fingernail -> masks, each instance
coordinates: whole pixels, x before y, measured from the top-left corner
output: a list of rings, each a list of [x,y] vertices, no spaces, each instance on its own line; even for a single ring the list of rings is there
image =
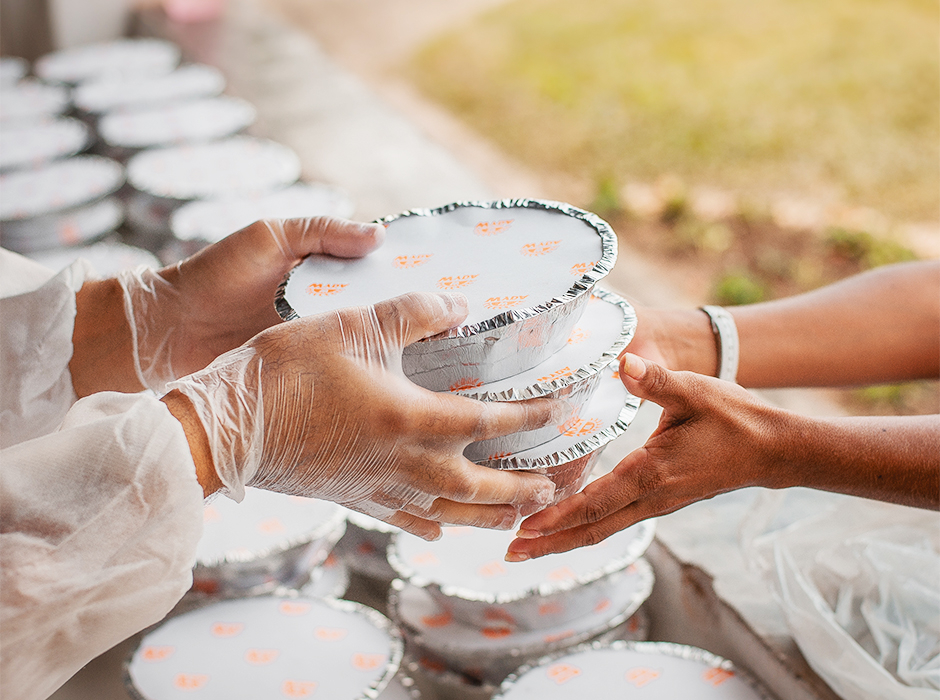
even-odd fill
[[[522,539],[534,539],[542,536],[539,531],[528,529],[519,529],[515,534],[516,537]]]
[[[528,560],[530,558],[527,554],[519,552],[507,552],[504,558],[505,561],[510,562],[520,562]]]
[[[644,361],[635,355],[627,353],[621,358],[620,369],[621,375],[626,375],[637,380],[642,379],[646,371],[646,365]]]
[[[422,539],[431,542],[441,539],[442,535],[442,531],[438,530],[437,532],[433,533],[425,533],[420,535]]]

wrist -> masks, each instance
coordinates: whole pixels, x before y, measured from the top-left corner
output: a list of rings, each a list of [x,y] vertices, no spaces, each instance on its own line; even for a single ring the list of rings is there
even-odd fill
[[[206,497],[220,490],[223,485],[216,472],[212,457],[207,433],[191,401],[178,390],[173,390],[161,399],[171,413],[180,423],[183,428],[195,466],[197,479]]]
[[[661,345],[667,368],[676,371],[689,371],[708,376],[715,376],[718,365],[718,353],[714,335],[709,317],[698,309],[692,310],[672,310],[655,312],[661,324],[656,333],[662,338]]]

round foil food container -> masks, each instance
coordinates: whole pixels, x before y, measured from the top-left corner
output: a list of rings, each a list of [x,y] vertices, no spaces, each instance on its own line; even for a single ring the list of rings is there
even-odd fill
[[[422,696],[411,677],[401,671],[399,672],[379,695],[377,700],[420,700]]]
[[[553,652],[587,641],[618,627],[634,615],[641,604],[648,598],[653,586],[653,573],[648,563],[642,557],[625,569],[612,575],[608,590],[611,596],[600,599],[593,609],[560,625],[552,624],[540,629],[522,629],[511,624],[491,610],[493,619],[483,626],[464,623],[454,618],[448,609],[426,590],[395,580],[389,602],[390,615],[402,629],[409,654],[417,658],[434,660],[478,682],[497,684],[521,665]],[[541,604],[546,610],[555,606],[552,600],[545,600]]]
[[[636,328],[636,312],[624,299],[612,293],[595,289],[582,315],[563,348],[532,369],[510,378],[488,384],[478,384],[471,377],[461,386],[451,388],[452,392],[484,401],[511,401],[542,397],[562,399],[568,403],[574,415],[580,415],[610,365],[631,340]],[[492,459],[499,455],[513,454],[545,443],[559,436],[565,430],[560,426],[550,425],[542,428],[472,443],[464,450],[467,458],[475,461]]]
[[[8,221],[0,223],[0,239],[5,247],[25,255],[84,245],[114,231],[121,224],[124,214],[122,204],[114,197],[107,197],[91,204],[72,208],[63,211],[16,221]]]
[[[104,278],[114,277],[121,271],[143,265],[156,269],[161,267],[160,261],[149,251],[112,240],[109,240],[87,245],[29,253],[30,258],[50,269],[60,271],[79,258],[87,260],[98,275]]]
[[[98,132],[105,144],[127,158],[141,149],[188,143],[213,141],[234,135],[252,124],[256,118],[256,110],[250,103],[239,98],[224,95],[134,109],[125,109],[105,115],[98,122]]]
[[[79,153],[90,143],[90,133],[88,127],[79,120],[67,118],[29,123],[22,122],[6,125],[0,132],[0,171],[29,167],[36,168],[49,161]]]
[[[174,212],[171,218],[171,229],[175,237],[181,240],[214,243],[258,220],[301,218],[320,216],[350,217],[354,209],[350,196],[344,191],[334,186],[317,183],[299,183],[289,187],[268,193],[238,197],[229,197],[196,201],[184,205]]]
[[[176,67],[180,59],[180,49],[171,42],[152,38],[133,38],[96,43],[57,51],[41,57],[34,64],[34,73],[43,80],[49,82],[75,84],[94,79],[158,75],[168,73]]]
[[[512,532],[463,527],[445,527],[441,538],[432,543],[404,532],[395,535],[389,548],[389,562],[403,581],[426,591],[456,621],[479,628],[498,627],[521,630],[541,630],[568,626],[577,620],[619,601],[624,592],[618,590],[630,576],[629,567],[643,555],[653,538],[653,521],[644,521],[616,533],[598,544],[546,557],[509,564],[502,559],[515,536]]]
[[[736,669],[729,661],[698,648],[663,642],[613,642],[584,645],[568,652],[546,656],[533,665],[523,667],[504,681],[493,700],[550,700],[554,698],[636,697],[667,700],[678,698],[694,698],[698,700],[771,700],[771,696],[752,678]]]
[[[105,78],[81,84],[73,90],[72,98],[76,108],[88,114],[98,115],[121,109],[147,107],[165,103],[217,96],[224,90],[226,82],[221,72],[213,67],[201,64],[188,64],[164,75],[142,76],[123,79]]]
[[[460,326],[405,348],[403,359],[404,373],[420,386],[445,392],[469,377],[484,383],[498,381],[532,368],[565,345],[596,283],[610,271],[616,259],[616,236],[608,224],[592,214],[566,204],[527,199],[486,202],[461,202],[430,210],[416,210],[383,219],[387,232],[385,244],[368,256],[355,260],[343,260],[321,255],[310,256],[294,269],[279,293],[276,305],[282,318],[289,319],[355,305],[370,304],[408,292],[419,291],[437,292],[458,291],[468,296],[470,313]]]
[[[32,80],[27,79],[12,85],[0,87],[0,121],[5,122],[27,121],[37,119],[54,117],[62,114],[69,108],[70,102],[68,90],[62,86],[48,85]]]
[[[396,572],[388,563],[387,552],[393,533],[402,532],[399,528],[367,515],[346,508],[347,525],[345,533],[337,545],[336,552],[347,564],[351,570],[361,575],[387,583],[396,577]]]
[[[492,684],[482,683],[450,669],[439,659],[428,657],[415,658],[406,647],[402,665],[427,697],[451,700],[489,700],[498,688]]]
[[[333,551],[328,556],[324,562],[312,571],[309,582],[300,589],[301,597],[326,598],[343,598],[349,586],[349,571],[344,561]]]
[[[8,56],[0,57],[0,88],[6,87],[14,85],[24,78],[29,70],[29,65],[27,61],[19,57]]]
[[[21,220],[61,211],[98,200],[116,191],[124,181],[124,170],[120,164],[112,160],[98,156],[84,155],[49,163],[37,169],[10,172],[0,175],[0,222]]]
[[[125,665],[126,686],[132,697],[143,700],[262,698],[328,698],[332,700],[372,700],[387,687],[399,668],[403,649],[398,631],[379,612],[350,601],[262,596],[217,602],[171,618],[146,634]]]
[[[643,606],[629,618],[618,626],[598,636],[595,641],[606,642],[611,642],[616,640],[627,641],[646,641],[649,637],[650,619]]]
[[[249,487],[243,500],[240,504],[225,498],[217,498],[205,506],[203,535],[197,547],[193,591],[198,594],[219,595],[270,590],[280,586],[296,587],[305,584],[313,569],[324,561],[345,530],[345,517],[341,507],[331,502],[286,495]]]

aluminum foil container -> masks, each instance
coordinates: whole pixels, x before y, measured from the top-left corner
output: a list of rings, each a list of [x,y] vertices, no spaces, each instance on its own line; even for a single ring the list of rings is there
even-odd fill
[[[180,48],[168,41],[151,38],[130,38],[91,44],[60,50],[40,57],[34,64],[34,73],[44,81],[52,83],[78,84],[90,80],[109,78],[115,79],[159,75],[168,73],[177,67],[181,55]]]
[[[427,696],[444,700],[489,700],[498,688],[492,684],[478,682],[460,673],[451,670],[441,661],[427,657],[415,658],[406,647],[402,665],[416,684]]]
[[[772,700],[772,696],[750,676],[735,668],[729,661],[698,648],[665,642],[594,642],[563,653],[547,655],[532,665],[524,666],[504,681],[493,700],[522,700],[537,697],[543,700],[557,699],[643,696],[652,700],[674,700],[678,698],[693,698],[697,700]]]
[[[97,274],[104,278],[115,277],[122,270],[135,268],[140,265],[145,265],[155,269],[161,267],[160,261],[148,251],[113,240],[108,240],[92,244],[30,253],[28,257],[50,269],[60,271],[81,257],[89,262]]]
[[[116,230],[124,219],[124,209],[116,197],[107,197],[94,203],[54,213],[21,220],[0,223],[0,239],[5,247],[25,255],[60,252],[72,248],[83,246]]]
[[[220,95],[224,89],[226,82],[222,73],[214,67],[201,64],[188,64],[166,74],[119,79],[107,77],[81,84],[71,93],[76,109],[91,115],[98,115],[122,109],[147,107],[167,103]]]
[[[348,568],[343,560],[333,551],[328,556],[325,561],[311,572],[309,581],[299,590],[301,597],[326,598],[342,598],[348,589],[350,580]]]
[[[70,118],[61,118],[6,125],[0,132],[0,171],[6,171],[24,167],[36,168],[47,162],[76,154],[84,150],[89,143],[91,135],[87,126],[78,120]]]
[[[66,87],[54,85],[48,85],[27,78],[13,85],[3,85],[0,89],[0,120],[6,129],[7,124],[55,117],[66,112],[70,105],[70,96]]]
[[[262,596],[222,601],[170,618],[145,635],[124,666],[125,684],[130,696],[139,700],[165,700],[194,697],[218,700],[237,698],[290,698],[319,697],[334,700],[372,700],[379,696],[398,671],[403,653],[399,632],[379,613],[358,603],[325,599]]]
[[[515,533],[466,527],[445,527],[439,540],[431,543],[404,532],[394,535],[388,553],[389,563],[403,581],[428,592],[455,621],[478,628],[499,627],[521,630],[540,630],[565,626],[618,599],[617,589],[629,575],[627,569],[643,555],[653,538],[653,521],[644,521],[614,534],[600,543],[547,557],[509,564],[502,560]]]
[[[240,197],[225,197],[195,201],[182,206],[171,215],[170,227],[175,237],[184,241],[194,241],[206,244],[218,242],[227,236],[259,220],[301,218],[320,216],[351,217],[354,207],[350,195],[343,190],[334,186],[320,183],[300,183],[272,192]]]
[[[217,498],[205,506],[203,535],[197,547],[192,593],[198,595],[231,595],[235,593],[255,593],[283,586],[296,587],[305,583],[315,567],[323,563],[345,530],[345,517],[341,508],[330,502],[285,495],[259,489],[249,488],[240,504],[225,498]]]
[[[322,255],[310,256],[293,271],[279,292],[275,305],[283,318],[291,319],[349,306],[372,303],[412,291],[460,291],[468,296],[470,313],[462,325],[404,348],[403,367],[406,375],[422,387],[441,392],[466,385],[468,378],[484,383],[498,381],[532,368],[564,346],[596,283],[610,272],[616,258],[617,239],[610,226],[593,214],[562,203],[525,199],[484,202],[459,202],[435,209],[414,210],[380,220],[388,228],[384,245],[361,260],[342,260]]]
[[[387,552],[393,533],[402,532],[399,528],[367,515],[345,508],[347,523],[345,534],[337,544],[335,551],[346,563],[350,569],[356,573],[381,582],[387,585],[396,577],[396,572],[388,563]]]
[[[409,654],[419,659],[435,661],[477,682],[497,684],[521,665],[539,658],[547,653],[571,647],[618,627],[635,614],[641,604],[648,598],[653,586],[652,568],[641,557],[628,567],[610,575],[607,590],[611,597],[601,598],[594,608],[560,625],[552,624],[540,629],[522,629],[497,616],[482,626],[463,623],[455,619],[448,609],[426,590],[396,580],[393,584],[389,605],[390,615],[401,627]],[[540,603],[544,610],[556,607],[556,602],[548,598]]]
[[[223,95],[141,108],[125,109],[107,114],[98,121],[97,129],[108,155],[119,160],[125,160],[144,149],[191,143],[200,143],[218,140],[235,135],[252,124],[256,118],[256,110],[250,103],[239,98]]]
[[[628,302],[615,294],[595,289],[579,321],[562,349],[532,369],[504,380],[471,388],[458,389],[453,392],[483,401],[511,401],[542,397],[562,399],[568,403],[574,415],[579,415],[593,396],[595,391],[608,367],[631,340],[636,328],[636,313]],[[550,425],[539,429],[472,443],[465,449],[465,456],[474,461],[487,461],[522,451],[545,443],[559,436],[566,429],[560,425]]]
[[[422,696],[420,691],[416,686],[413,679],[401,670],[399,672],[379,695],[377,700],[420,700]]]
[[[620,625],[596,637],[595,641],[603,642],[622,641],[646,641],[649,637],[650,622],[649,617],[644,608],[642,607]]]
[[[16,84],[26,76],[29,70],[29,65],[27,61],[19,57],[8,56],[0,57],[0,88],[10,87]]]

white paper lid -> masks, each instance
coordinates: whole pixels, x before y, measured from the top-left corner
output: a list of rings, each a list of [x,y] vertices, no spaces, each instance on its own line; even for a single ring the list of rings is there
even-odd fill
[[[198,563],[211,566],[226,561],[248,560],[288,549],[293,545],[311,541],[314,534],[322,536],[341,527],[345,517],[343,509],[335,503],[321,500],[286,495],[249,487],[241,504],[220,496],[204,507],[203,533],[197,547],[196,558]]]
[[[27,74],[29,67],[28,61],[19,57],[5,56],[0,58],[0,87],[4,87],[13,85],[19,81]]]
[[[24,80],[14,85],[0,87],[0,121],[7,122],[23,120],[30,120],[42,117],[54,117],[66,111],[69,105],[69,97],[68,90],[62,86],[52,85],[46,85],[33,80]]]
[[[171,229],[176,237],[185,240],[199,240],[216,242],[256,221],[275,218],[301,218],[325,215],[345,218],[351,216],[353,209],[352,201],[343,190],[329,185],[300,183],[278,191],[252,196],[195,201],[184,205],[174,212],[171,219]]]
[[[616,533],[600,543],[554,555],[515,563],[507,563],[502,559],[515,536],[513,532],[464,527],[444,527],[442,538],[432,543],[407,533],[397,534],[392,547],[393,558],[391,562],[397,570],[396,559],[410,569],[403,577],[420,586],[437,583],[444,595],[456,595],[462,598],[488,600],[495,594],[507,599],[571,588],[602,577],[615,570],[621,570],[642,556],[652,539],[654,527],[650,521],[644,521]]]
[[[218,96],[131,110],[123,110],[104,115],[98,125],[98,130],[103,140],[110,145],[129,148],[145,148],[164,145],[210,141],[230,136],[249,126],[256,118],[256,109],[245,100],[228,96]]]
[[[332,700],[363,700],[385,686],[397,670],[401,657],[401,642],[389,622],[375,611],[352,602],[310,598],[282,598],[265,596],[219,602],[172,618],[145,636],[128,664],[128,674],[133,687],[148,700],[260,698],[328,698]]]
[[[97,274],[104,278],[114,277],[122,270],[134,268],[142,264],[154,268],[160,268],[160,262],[153,254],[146,250],[114,241],[105,241],[86,246],[51,250],[33,253],[27,256],[52,270],[58,271],[63,269],[79,258],[87,260]]]
[[[518,679],[508,678],[497,697],[504,700],[618,697],[641,698],[652,700],[674,700],[678,698],[693,698],[697,700],[759,700],[766,696],[736,674],[729,662],[701,650],[681,645],[647,642],[615,643],[608,647],[588,648],[554,658],[521,674]]]
[[[195,98],[216,96],[224,90],[225,79],[221,72],[213,67],[201,64],[189,64],[164,75],[148,76],[139,76],[132,79],[105,78],[80,84],[73,92],[73,101],[78,108],[90,113],[99,114],[123,108],[138,107]]]
[[[77,119],[61,118],[35,123],[23,122],[4,126],[0,131],[0,170],[5,170],[23,167],[35,167],[54,159],[76,154],[85,148],[88,143],[90,135],[88,127]]]
[[[311,579],[300,591],[301,597],[327,598],[325,597],[340,598],[345,594],[349,584],[349,574],[347,566],[339,556],[334,551],[329,554],[322,564],[316,567],[311,573]]]
[[[66,83],[78,83],[107,76],[122,76],[126,77],[169,73],[180,60],[180,49],[170,42],[151,38],[136,38],[97,43],[66,49],[45,55],[37,60],[34,67],[35,74],[46,81]]]
[[[285,291],[285,300],[301,317],[349,306],[370,304],[408,292],[419,291],[437,292],[458,291],[468,296],[470,313],[463,326],[485,321],[507,311],[534,307],[566,294],[579,279],[602,259],[602,236],[583,220],[554,209],[517,207],[496,209],[479,206],[462,206],[436,215],[399,217],[387,224],[386,242],[363,259],[343,260],[326,256],[309,256],[292,274]]]
[[[267,192],[282,188],[294,183],[300,175],[301,167],[298,156],[289,148],[270,140],[244,136],[236,136],[225,140],[212,143],[169,147],[144,151],[134,156],[128,163],[128,180],[137,190],[156,196],[184,200]]]
[[[98,156],[84,155],[47,164],[35,170],[17,171],[0,175],[0,220],[16,220],[50,213],[91,202],[115,191],[121,186],[124,178],[124,168],[116,161]]]

